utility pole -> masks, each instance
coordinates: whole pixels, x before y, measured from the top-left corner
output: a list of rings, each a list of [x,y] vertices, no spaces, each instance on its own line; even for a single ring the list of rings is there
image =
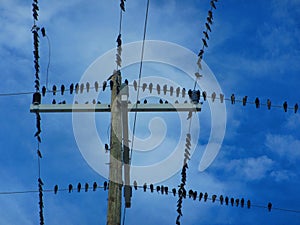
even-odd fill
[[[121,84],[121,75],[119,71],[113,73],[111,80],[113,84],[111,92],[111,119],[110,150],[109,176],[109,184],[108,202],[107,217],[107,225],[121,225],[121,215],[122,181],[122,134],[121,110],[120,97],[119,92]]]
[[[41,100],[34,100],[30,106],[30,113],[57,113],[98,112],[111,112],[111,118],[110,151],[109,176],[109,190],[108,197],[107,220],[107,225],[121,225],[122,186],[124,186],[125,207],[130,209],[131,203],[131,193],[130,170],[129,150],[128,123],[128,111],[133,112],[197,112],[201,111],[201,104],[198,100],[190,103],[166,104],[129,104],[128,97],[128,85],[122,84],[120,71],[116,71],[111,78],[112,83],[111,98],[110,104],[41,104]],[[124,163],[124,184],[123,181],[122,167]],[[123,150],[122,147],[122,141],[123,143]]]

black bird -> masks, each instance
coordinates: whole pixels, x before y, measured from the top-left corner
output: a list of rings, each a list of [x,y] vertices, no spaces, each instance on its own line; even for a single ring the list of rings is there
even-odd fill
[[[215,195],[216,194],[212,195],[212,202],[214,203],[216,200],[217,196]]]
[[[69,184],[68,190],[70,194],[73,190],[73,185],[71,184]]]
[[[224,94],[220,94],[220,102],[223,103],[224,99]]]
[[[204,198],[205,203],[206,202],[208,197],[207,191],[206,193],[205,191]]]
[[[137,81],[135,79],[133,82],[134,90],[137,91]]]
[[[208,40],[209,40],[209,36],[207,32],[205,31],[203,31],[204,37]]]
[[[134,185],[134,189],[137,190],[138,186],[137,185],[137,181],[135,179],[133,185]]]
[[[214,91],[211,96],[212,100],[212,102],[214,102],[216,97],[216,93]]]
[[[144,104],[147,104],[147,99],[145,99],[144,102]]]
[[[74,85],[73,82],[70,86],[70,94],[73,94],[74,89]]]
[[[52,89],[53,93],[53,95],[56,95],[57,88],[56,85],[53,85]]]
[[[220,195],[219,199],[220,201],[221,206],[222,205],[224,200],[224,199],[223,195]]]
[[[298,104],[296,103],[294,107],[294,112],[297,113],[298,109]]]
[[[160,186],[157,186],[156,189],[157,192],[161,191],[160,190]]]
[[[198,54],[198,56],[201,60],[203,57],[204,51],[205,50],[201,49]]]
[[[161,98],[159,101],[160,104],[163,104],[163,100]]]
[[[149,85],[149,89],[150,93],[152,93],[153,85],[151,82]]]
[[[105,144],[105,151],[108,152],[109,148],[108,144]]]
[[[164,85],[163,88],[164,95],[166,95],[167,89],[167,85]]]
[[[147,84],[145,83],[143,83],[142,87],[143,93],[147,87]]]
[[[84,85],[83,82],[80,86],[80,93],[83,93],[84,89]]]
[[[216,9],[216,7],[214,1],[215,0],[211,0],[210,4],[212,8]]]
[[[236,206],[237,208],[239,205],[239,199],[237,199],[235,200]]]
[[[212,31],[210,25],[207,23],[205,23],[205,27],[206,25],[207,30],[211,32]]]
[[[208,17],[211,19],[213,19],[213,13],[210,9],[208,12]]]
[[[96,191],[97,187],[97,183],[95,181],[93,184],[93,191]]]
[[[62,83],[61,88],[61,95],[64,95],[65,89],[65,87]]]
[[[121,0],[120,6],[121,10],[125,12],[125,5],[124,0]]]
[[[206,91],[204,91],[203,90],[202,95],[205,102],[207,98],[207,94]]]
[[[176,188],[173,188],[172,191],[173,195],[176,196]]]
[[[157,89],[157,93],[160,94],[160,85],[158,83],[156,89]]]
[[[180,92],[180,88],[179,86],[176,90],[176,97],[179,97]]]
[[[172,85],[170,88],[170,96],[173,96],[173,93],[174,89]]]
[[[46,92],[46,87],[44,85],[42,88],[42,96],[45,96]]]
[[[249,199],[247,202],[247,208],[250,209],[251,205],[251,203]]]
[[[153,192],[154,190],[154,185],[152,184],[150,184],[150,191]]]
[[[271,100],[269,99],[267,101],[267,105],[269,111],[271,108]]]
[[[186,89],[184,87],[182,90],[182,98],[185,98],[186,93]]]
[[[234,198],[231,198],[230,201],[230,202],[233,207],[234,203]]]
[[[168,101],[166,99],[165,104],[168,104]]]
[[[143,189],[145,193],[147,189],[147,184],[145,183],[144,182]]]
[[[81,188],[81,183],[79,182],[77,186],[77,191],[80,192]]]
[[[43,180],[42,182],[41,178],[38,178],[38,182],[40,185],[44,185]]]
[[[110,90],[114,89],[113,88],[114,83],[111,79],[110,81]]]
[[[202,39],[203,45],[206,47],[208,47],[208,45],[205,39],[203,37]]]
[[[45,37],[46,36],[46,32],[44,27],[42,27],[41,30],[42,36]]]
[[[78,94],[79,90],[79,85],[80,84],[76,83],[75,88],[75,93]]]
[[[96,80],[94,84],[95,88],[95,91],[98,92],[99,85],[97,81]]]
[[[102,87],[102,88],[104,92],[107,86],[107,81],[104,81]]]
[[[90,83],[88,81],[86,84],[86,89],[88,93],[90,88]]]
[[[273,203],[269,202],[267,208],[268,206],[268,211],[270,212],[272,208],[272,204]]]
[[[229,199],[227,195],[225,198],[225,204],[228,205],[229,203]]]
[[[127,79],[126,78],[124,82],[125,84],[126,85],[130,84],[129,83]]]
[[[256,109],[257,108],[261,107],[260,106],[260,102],[258,96],[255,100]]]
[[[233,93],[231,96],[231,104],[235,104],[235,95]]]
[[[242,102],[244,107],[245,105],[246,107],[247,100],[247,96],[244,96]]]
[[[212,19],[209,17],[207,17],[207,22],[212,25],[213,23]]]
[[[56,100],[54,99],[53,98],[52,104],[56,104]]]
[[[165,185],[164,190],[166,195],[168,195],[168,187],[166,186]]]
[[[85,183],[85,192],[87,192],[89,188],[89,184],[87,183]]]
[[[42,158],[42,154],[41,154],[40,150],[37,150],[37,154],[39,158]]]
[[[283,103],[283,108],[286,113],[287,111],[288,105],[286,101]]]
[[[94,98],[92,101],[93,104],[96,104],[96,100]]]
[[[108,182],[106,180],[104,183],[104,190],[106,190],[108,186]]]
[[[122,45],[121,34],[119,34],[116,41],[117,43],[117,47],[120,47]]]
[[[243,197],[241,200],[241,206],[243,209],[244,206],[244,202],[245,204],[244,199]]]
[[[164,194],[164,190],[165,190],[163,185],[161,185],[161,189],[159,190],[161,190],[161,194]]]
[[[54,194],[57,194],[58,190],[58,185],[55,185],[54,188]]]

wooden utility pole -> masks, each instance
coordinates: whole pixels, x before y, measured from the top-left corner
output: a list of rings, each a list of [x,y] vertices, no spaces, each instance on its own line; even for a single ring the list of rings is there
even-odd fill
[[[110,148],[109,181],[108,205],[107,214],[107,225],[121,225],[121,218],[122,184],[122,133],[121,110],[121,105],[119,92],[121,85],[121,76],[120,72],[115,72],[111,79],[113,83],[111,94],[111,127],[110,144]]]

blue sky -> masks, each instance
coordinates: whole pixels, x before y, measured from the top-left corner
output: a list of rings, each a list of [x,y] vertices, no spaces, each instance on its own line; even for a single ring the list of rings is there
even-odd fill
[[[202,173],[198,170],[199,160],[208,139],[210,112],[209,106],[205,101],[202,112],[197,115],[202,119],[201,134],[187,174],[187,188],[218,195],[249,199],[254,204],[266,206],[269,201],[277,208],[300,210],[299,198],[300,171],[297,166],[300,160],[300,116],[291,110],[285,113],[282,108],[272,108],[269,112],[264,105],[257,110],[253,104],[244,107],[238,102],[233,106],[226,100],[227,125],[225,137],[219,154],[210,167]],[[300,27],[299,18],[300,2],[296,0],[244,1],[220,1],[214,14],[214,22],[204,59],[216,77],[226,98],[235,93],[237,100],[246,95],[251,103],[257,96],[265,103],[269,97],[274,105],[281,105],[286,100],[291,108],[299,99],[300,45],[299,41]],[[51,42],[51,64],[49,72],[49,84],[68,84],[79,81],[86,70],[97,58],[115,47],[119,20],[119,1],[93,1],[74,0],[66,2],[55,0],[50,3],[41,0],[39,25],[45,27]],[[28,113],[32,95],[0,97],[1,110],[0,161],[0,192],[31,190],[37,189],[37,165],[35,131],[35,115]],[[0,0],[0,68],[2,81],[0,93],[8,93],[34,91],[34,85],[31,24],[31,0]],[[41,149],[43,156],[41,167],[45,189],[52,189],[56,183],[61,188],[66,188],[71,183],[85,182],[102,184],[105,179],[91,168],[79,151],[73,132],[71,114],[42,114],[42,140]],[[210,1],[151,0],[150,5],[147,39],[173,42],[186,48],[197,54],[201,46],[202,33]],[[276,210],[269,213],[266,209],[256,208],[247,209],[222,205],[209,201],[205,203],[186,199],[183,205],[182,224],[250,224],[299,224],[300,214]],[[107,193],[100,189],[95,192],[81,193],[44,193],[45,224],[106,224]],[[155,193],[144,193],[140,190],[133,193],[132,208],[126,211],[126,224],[176,224],[176,198]],[[38,193],[8,195],[0,194],[0,224],[37,224],[39,220],[38,213]],[[142,40],[146,1],[126,1],[126,12],[123,19],[123,44]],[[163,158],[166,154],[162,151],[176,146],[176,115],[158,115],[164,119],[168,127],[165,141],[157,155]],[[155,75],[181,82],[184,78],[174,70],[145,64],[143,76]],[[137,132],[139,139],[149,136],[148,121],[152,119],[150,114],[138,114]],[[48,60],[48,47],[46,39],[41,38],[41,83],[45,85],[45,77]],[[101,139],[107,140],[109,113],[97,116],[97,128]],[[122,75],[131,81],[138,77],[138,65],[125,69]],[[180,182],[180,172],[162,183],[175,188]],[[138,160],[153,160],[137,153]],[[100,97],[102,102],[109,101],[107,93]],[[192,88],[192,81],[184,81],[187,88]],[[52,102],[52,96],[47,95],[45,102]],[[72,101],[72,96],[66,96],[67,100]],[[102,146],[95,150],[103,151]]]

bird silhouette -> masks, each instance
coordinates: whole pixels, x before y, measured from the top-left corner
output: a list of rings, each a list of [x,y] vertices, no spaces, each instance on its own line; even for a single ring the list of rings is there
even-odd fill
[[[164,85],[163,87],[163,91],[164,95],[166,95],[167,89],[167,85]]]
[[[251,206],[251,201],[249,199],[247,202],[247,208],[249,209]]]
[[[104,186],[104,190],[107,190],[108,186],[108,182],[106,181],[104,181],[104,185],[102,186]]]
[[[160,94],[160,85],[158,83],[156,89],[157,89],[157,93]]]
[[[154,190],[154,185],[152,184],[150,184],[150,191],[153,192]]]
[[[272,204],[273,203],[269,202],[267,208],[268,206],[268,211],[270,212],[272,208]]]
[[[45,37],[46,36],[46,32],[44,27],[42,27],[41,30],[42,36]]]
[[[170,96],[173,96],[174,89],[172,85],[170,88]]]
[[[231,98],[231,104],[235,104],[235,96],[236,95],[232,94],[230,100]]]
[[[133,185],[135,190],[137,190],[138,186],[137,185],[137,181],[135,179]]]
[[[95,181],[93,184],[93,191],[96,191],[97,187],[97,183]]]
[[[244,96],[242,102],[243,106],[246,106],[247,100],[247,96]]]
[[[269,111],[271,108],[271,100],[269,98],[267,101],[267,107]]]
[[[71,184],[69,184],[68,191],[70,194],[73,190],[73,185]]]
[[[56,104],[56,100],[54,98],[52,101],[52,104]]]
[[[211,96],[212,100],[212,102],[214,102],[216,97],[216,93],[214,91]]]
[[[207,191],[206,193],[205,191],[204,198],[205,203],[206,202],[208,197]]]
[[[46,87],[44,85],[42,88],[42,96],[45,96],[46,92]]]
[[[213,23],[212,19],[209,17],[207,17],[207,22],[212,25]]]
[[[208,40],[209,40],[209,36],[207,32],[205,31],[203,31],[204,37]]]
[[[84,85],[85,84],[81,83],[80,88],[80,93],[83,93],[84,89]]]
[[[53,95],[56,95],[57,88],[56,85],[53,85],[52,89]]]
[[[77,186],[77,191],[80,192],[81,190],[81,183],[79,182]]]
[[[87,192],[89,188],[89,184],[87,183],[85,183],[85,192]]]
[[[298,104],[296,103],[294,107],[294,113],[297,113],[298,109]]]
[[[65,87],[62,83],[61,88],[61,95],[64,95],[65,89]]]
[[[55,185],[54,188],[54,194],[57,194],[58,190],[58,185]]]
[[[161,98],[159,101],[160,104],[163,104],[163,100]]]
[[[241,206],[243,209],[244,206],[244,202],[245,204],[244,199],[243,197],[241,200]]]
[[[133,82],[134,90],[137,91],[137,81],[135,79]]]
[[[102,89],[104,92],[107,86],[107,81],[104,81],[102,85]]]
[[[283,108],[286,113],[287,111],[288,105],[286,101],[283,103]]]
[[[99,86],[99,84],[96,80],[94,84],[95,90],[97,92],[98,92]]]
[[[210,25],[207,23],[205,23],[206,29],[211,32],[212,31]]]
[[[153,85],[151,82],[149,85],[149,92],[152,93]]]
[[[224,198],[223,195],[220,195],[219,200],[220,200],[220,204],[223,205]]]
[[[208,45],[205,39],[203,37],[202,39],[203,45],[206,47],[208,47]]]
[[[144,104],[147,104],[147,99],[145,99],[144,102]]]
[[[120,47],[122,45],[121,34],[119,34],[116,41],[117,43],[117,47]]]
[[[40,150],[37,150],[37,154],[39,158],[42,158],[42,155]]]
[[[215,0],[211,0],[210,3],[211,7],[215,9],[216,9],[216,7],[214,1]]]
[[[147,184],[145,183],[144,182],[143,189],[145,193],[147,189]]]
[[[147,84],[145,83],[143,83],[142,87],[143,93],[147,87]]]
[[[88,81],[86,84],[86,89],[88,93],[90,89],[90,83]]]
[[[112,90],[114,85],[114,83],[111,79],[110,81],[110,90]]]
[[[256,109],[257,108],[261,107],[260,106],[260,102],[258,96],[255,100]]]

